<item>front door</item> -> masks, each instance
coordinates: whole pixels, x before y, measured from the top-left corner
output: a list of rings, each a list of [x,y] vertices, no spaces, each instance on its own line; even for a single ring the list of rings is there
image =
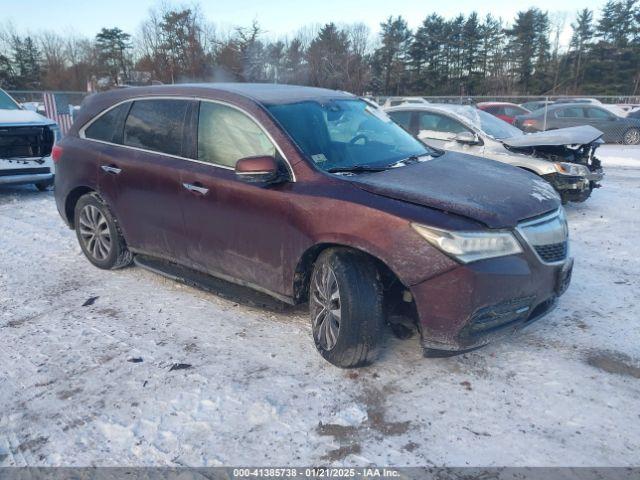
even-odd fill
[[[418,137],[426,143],[435,147],[455,151],[467,151],[469,146],[465,146],[455,141],[456,135],[463,132],[469,132],[471,131],[460,122],[446,115],[438,113],[423,111],[417,112]]]
[[[288,242],[292,237],[288,220],[290,183],[286,182],[275,185],[247,184],[236,177],[234,170],[237,160],[246,157],[268,155],[278,158],[279,154],[270,139],[259,125],[244,113],[236,108],[215,102],[202,101],[199,110],[196,160],[183,170],[181,202],[185,224],[189,258],[193,267],[204,271],[229,277],[233,280],[247,283],[280,294],[285,293],[282,261]],[[283,171],[287,170],[281,158]]]

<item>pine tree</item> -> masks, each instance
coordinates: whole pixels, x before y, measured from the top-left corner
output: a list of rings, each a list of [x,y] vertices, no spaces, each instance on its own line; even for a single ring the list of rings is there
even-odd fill
[[[570,46],[571,52],[575,58],[573,73],[574,80],[573,85],[574,92],[577,92],[582,76],[582,69],[583,63],[587,54],[589,45],[595,33],[593,26],[593,12],[586,8],[577,13],[576,22],[571,24],[572,30],[572,34]]]

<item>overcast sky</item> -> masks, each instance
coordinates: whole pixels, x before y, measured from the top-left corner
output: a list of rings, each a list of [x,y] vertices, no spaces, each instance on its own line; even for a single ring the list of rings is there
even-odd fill
[[[566,29],[562,42],[568,41],[568,33],[576,11],[583,8],[600,9],[604,0],[539,0],[531,1],[513,0],[509,1],[487,0],[481,2],[468,0],[444,1],[410,0],[203,0],[199,2],[208,20],[226,29],[236,25],[248,25],[255,17],[270,36],[278,37],[290,34],[305,24],[333,22],[344,23],[365,22],[375,34],[380,22],[390,15],[403,15],[411,28],[417,27],[427,14],[435,12],[448,18],[460,13],[468,14],[475,9],[482,17],[488,13],[510,21],[517,11],[533,6],[553,13],[557,12],[566,14]],[[92,37],[103,27],[117,27],[134,34],[150,8],[161,4],[157,0],[1,0],[2,20],[11,22],[20,32],[48,29],[64,32],[71,30]],[[179,5],[195,2],[170,2]]]

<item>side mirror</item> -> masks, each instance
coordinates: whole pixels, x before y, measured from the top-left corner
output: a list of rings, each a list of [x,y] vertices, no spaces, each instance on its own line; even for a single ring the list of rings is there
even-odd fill
[[[249,157],[238,160],[235,167],[235,172],[238,179],[248,183],[268,183],[273,182],[279,178],[278,165],[274,157],[270,156],[256,156],[254,157]]]
[[[476,145],[480,143],[479,138],[474,134],[468,131],[464,131],[459,133],[455,135],[454,140],[459,143],[463,144],[472,145]]]

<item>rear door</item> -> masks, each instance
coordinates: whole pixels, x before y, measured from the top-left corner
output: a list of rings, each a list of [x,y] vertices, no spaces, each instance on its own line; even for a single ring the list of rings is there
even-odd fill
[[[290,182],[274,185],[250,184],[238,180],[234,170],[236,162],[241,158],[266,155],[273,156],[280,161],[285,175],[290,175],[272,140],[256,122],[242,111],[229,105],[202,100],[193,128],[198,131],[195,160],[182,174],[181,206],[183,210],[189,257],[192,267],[264,288],[272,292],[284,293],[283,274],[283,255],[292,236],[288,220]]]
[[[551,128],[562,128],[590,124],[589,120],[585,116],[584,106],[576,105],[570,105],[558,109],[548,116],[547,130]]]
[[[181,158],[186,147],[185,122],[190,110],[196,103],[189,100],[163,98],[136,100],[130,105],[122,129],[113,140],[114,144],[102,151],[99,172],[99,184],[109,205],[114,211],[130,248],[143,253],[180,262],[184,254],[184,225],[179,201],[181,193],[180,172],[187,160]]]

